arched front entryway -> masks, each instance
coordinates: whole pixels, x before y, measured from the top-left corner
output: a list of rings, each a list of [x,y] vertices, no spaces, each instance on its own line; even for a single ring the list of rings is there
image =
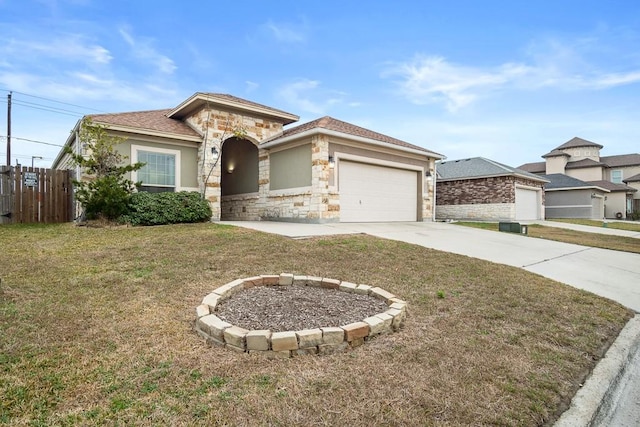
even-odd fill
[[[220,162],[221,166],[221,219],[233,220],[245,217],[247,212],[247,204],[256,203],[251,201],[257,197],[259,186],[258,179],[259,175],[258,156],[258,149],[250,140],[233,137],[228,139],[223,143]]]

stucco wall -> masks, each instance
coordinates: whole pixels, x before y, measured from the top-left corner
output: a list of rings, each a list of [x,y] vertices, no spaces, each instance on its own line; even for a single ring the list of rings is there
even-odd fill
[[[601,167],[594,167],[590,168],[566,169],[566,175],[587,182],[592,181],[596,181],[604,179]]]
[[[580,190],[547,191],[545,195],[545,218],[574,218],[601,219],[602,215],[598,213],[597,207],[601,204],[603,199],[592,197],[595,192],[591,189]]]
[[[306,144],[279,151],[270,152],[270,190],[279,190],[311,186],[312,182],[311,165],[312,160],[311,143]]]
[[[612,219],[616,218],[617,213],[621,213],[623,218],[627,217],[626,216],[626,200],[627,196],[625,192],[614,192],[606,194],[605,207],[605,217]]]

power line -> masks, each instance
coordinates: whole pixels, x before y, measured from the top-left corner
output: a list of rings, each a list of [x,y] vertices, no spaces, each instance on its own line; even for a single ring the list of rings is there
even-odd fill
[[[25,141],[33,143],[42,144],[52,146],[60,147],[64,147],[64,145],[51,143],[42,141],[35,140],[24,138],[16,137],[12,135],[12,141],[13,139]],[[3,140],[7,138],[6,136],[0,136],[0,139],[4,139]]]
[[[69,110],[65,110],[47,106],[41,104],[27,103],[17,100],[13,100],[11,104],[16,105],[24,106],[28,108],[36,109],[64,115],[75,117],[82,117],[84,114],[76,112],[72,112]],[[2,102],[5,103],[7,102]]]
[[[79,105],[65,102],[56,100],[49,98],[43,97],[22,92],[16,91],[11,91],[14,93],[35,98],[57,103],[74,107],[80,108],[84,110],[91,110],[96,112],[105,113],[107,113],[105,111],[89,107]],[[0,89],[1,90],[7,92],[11,92],[7,89]]]

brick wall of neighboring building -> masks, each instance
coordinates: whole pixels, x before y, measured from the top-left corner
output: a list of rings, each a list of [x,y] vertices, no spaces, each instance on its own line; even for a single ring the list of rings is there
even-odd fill
[[[511,203],[515,203],[515,178],[511,176],[503,176],[499,177],[495,177],[475,179],[465,179],[452,181],[436,182],[436,205],[459,205],[482,204]]]

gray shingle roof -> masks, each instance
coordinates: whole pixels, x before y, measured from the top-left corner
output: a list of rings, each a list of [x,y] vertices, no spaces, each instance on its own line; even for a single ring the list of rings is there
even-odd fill
[[[541,157],[545,158],[550,157],[560,157],[562,156],[569,157],[571,156],[567,153],[563,151],[556,149],[555,149],[550,152],[541,156]]]
[[[603,146],[602,145],[577,137],[575,137],[570,140],[556,148],[552,151],[558,150],[562,150],[567,148],[586,147],[596,147],[602,150]]]
[[[603,180],[599,180],[595,181],[588,181],[588,183],[595,185],[599,187],[604,188],[612,192],[635,192],[638,190],[628,186],[624,184],[614,183],[609,181]]]
[[[640,182],[640,174],[636,174],[626,179],[623,179],[623,182]]]
[[[538,175],[532,173],[481,157],[441,162],[437,164],[438,181],[475,178],[494,176],[503,176],[516,175],[539,181],[545,181],[545,179]]]
[[[519,166],[516,168],[532,173],[537,173],[537,174],[546,172],[546,162],[534,162],[532,163],[527,163]]]
[[[551,181],[544,186],[545,190],[554,190],[576,188],[596,188],[594,187],[603,188],[599,186],[592,183],[585,182],[576,178],[571,177],[563,174],[548,174],[541,177]]]
[[[565,169],[576,169],[594,167],[599,167],[606,166],[604,163],[595,161],[595,160],[590,159],[587,158],[576,161],[566,163]]]
[[[621,155],[603,156],[600,157],[600,161],[606,164],[607,166],[612,167],[636,166],[640,165],[640,154],[636,153]]]

